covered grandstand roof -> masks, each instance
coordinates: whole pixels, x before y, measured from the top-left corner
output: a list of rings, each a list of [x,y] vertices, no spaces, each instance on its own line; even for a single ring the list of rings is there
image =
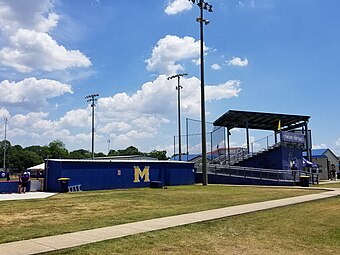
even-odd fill
[[[230,110],[224,114],[220,117],[214,122],[214,126],[223,126],[229,128],[229,130],[233,128],[244,128],[264,130],[278,130],[279,122],[282,130],[290,130],[301,126],[302,124],[310,119],[310,116],[296,115],[286,114],[270,113],[258,112],[242,111]]]

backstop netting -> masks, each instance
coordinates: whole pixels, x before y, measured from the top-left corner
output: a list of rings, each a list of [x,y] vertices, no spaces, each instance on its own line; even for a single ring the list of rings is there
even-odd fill
[[[185,135],[181,135],[181,142],[182,160],[189,160],[196,156],[202,154],[202,148],[201,125],[201,121],[187,118],[186,121]],[[206,122],[206,144],[207,158],[212,160],[225,152],[226,145],[225,138],[225,127],[219,127],[213,126],[212,122]],[[179,145],[178,136],[174,136],[174,154],[178,154],[178,149]]]

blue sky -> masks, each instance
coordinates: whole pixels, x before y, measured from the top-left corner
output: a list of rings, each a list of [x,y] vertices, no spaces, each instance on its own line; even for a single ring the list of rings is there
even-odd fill
[[[45,145],[55,139],[63,140],[67,149],[91,149],[91,109],[83,97],[93,93],[100,94],[96,109],[96,138],[95,151],[107,153],[109,139],[111,149],[122,149],[132,145],[143,151],[167,149],[169,157],[173,150],[173,138],[177,133],[177,103],[176,80],[168,81],[167,76],[186,71],[189,75],[182,79],[182,130],[185,131],[185,118],[200,119],[199,25],[195,20],[200,10],[188,0],[147,0],[143,1],[89,0],[15,0],[0,0],[0,117],[8,119],[8,138],[12,144],[28,145]],[[340,32],[339,1],[263,0],[210,0],[215,12],[203,14],[211,21],[205,28],[205,69],[207,121],[213,121],[230,109],[306,115],[311,116],[309,126],[312,130],[314,148],[330,148],[340,156],[339,86]],[[233,146],[239,146],[245,143],[245,133],[235,129],[232,138]],[[257,140],[268,134],[261,132],[251,132],[252,140]],[[3,124],[0,131],[4,133]]]

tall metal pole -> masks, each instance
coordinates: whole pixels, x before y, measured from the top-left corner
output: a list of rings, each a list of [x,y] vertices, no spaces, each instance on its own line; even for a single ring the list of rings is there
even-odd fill
[[[180,91],[183,87],[180,84],[180,77],[188,75],[187,73],[181,73],[183,74],[178,74],[171,76],[167,78],[169,80],[175,78],[177,78],[178,82],[178,86],[177,84],[176,89],[178,92],[178,123],[178,127],[179,145],[179,160],[180,162],[182,157],[181,146],[181,119],[180,108],[181,110],[180,103]]]
[[[207,165],[206,146],[206,140],[205,109],[205,93],[204,72],[204,51],[203,30],[203,12],[202,3],[200,7],[201,19],[202,19],[200,23],[200,44],[201,66],[201,119],[202,141],[202,177],[203,185],[207,185],[208,183]]]
[[[95,104],[96,100],[97,102],[97,96],[98,98],[99,94],[91,94],[93,95],[89,95],[84,98],[87,99],[87,102],[91,102],[92,112],[92,159],[94,159],[94,135],[95,131],[94,124],[94,115],[95,111],[94,109],[96,105]]]
[[[174,154],[173,154],[175,158],[176,150],[175,146],[176,140],[176,136],[174,136]]]
[[[3,171],[6,171],[6,148],[7,136],[6,138],[7,134],[7,125],[8,119],[6,118],[4,118],[4,132],[5,130],[4,137],[4,152],[3,167]]]
[[[200,17],[199,17],[195,20],[200,23],[200,54],[201,64],[200,62],[201,70],[201,125],[202,147],[202,182],[203,186],[208,184],[207,163],[206,141],[206,137],[205,104],[205,93],[204,70],[204,42],[203,27],[203,23],[206,25],[210,23],[209,21],[204,19],[203,16],[203,9],[212,12],[212,5],[209,4],[203,0],[190,0],[194,3],[198,2],[197,3],[200,9]]]
[[[181,122],[180,111],[181,113],[180,108],[181,110],[180,105],[180,91],[183,87],[180,84],[180,76],[178,76],[178,86],[176,86],[176,90],[178,91],[178,127],[179,143],[179,161],[181,161],[182,152],[181,151]]]
[[[186,118],[186,144],[187,150],[186,148],[187,157],[187,161],[189,161],[189,145],[188,130],[188,118]]]
[[[108,147],[108,155],[110,151],[110,142],[112,141],[108,140],[107,139]]]
[[[92,159],[94,159],[94,130],[95,132],[94,123],[94,112],[95,114],[94,109],[94,103],[91,105],[92,109]]]

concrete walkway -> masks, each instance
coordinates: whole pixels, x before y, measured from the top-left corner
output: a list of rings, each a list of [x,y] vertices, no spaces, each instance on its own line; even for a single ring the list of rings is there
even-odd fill
[[[4,194],[0,194],[0,202],[3,201],[17,200],[34,199],[40,199],[49,197],[57,194],[58,193],[42,192],[26,192],[25,194],[21,193],[21,194],[16,193]]]
[[[3,255],[22,255],[35,254],[63,249],[96,242],[142,233],[195,223],[206,221],[263,210],[289,205],[337,196],[340,196],[340,189],[333,189],[333,188],[321,193],[295,197],[268,201],[229,207],[179,215],[131,223],[108,227],[82,231],[66,234],[32,239],[8,243],[0,244],[0,253]]]

